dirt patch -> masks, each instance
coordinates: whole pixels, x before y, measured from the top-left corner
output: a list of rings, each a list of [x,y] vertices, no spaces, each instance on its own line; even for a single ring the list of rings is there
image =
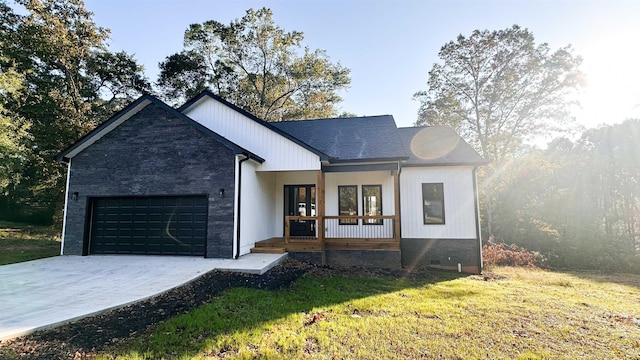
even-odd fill
[[[486,281],[495,281],[508,280],[508,277],[500,275],[497,274],[489,271],[482,271],[484,272],[480,275],[471,275],[470,278],[475,280]]]

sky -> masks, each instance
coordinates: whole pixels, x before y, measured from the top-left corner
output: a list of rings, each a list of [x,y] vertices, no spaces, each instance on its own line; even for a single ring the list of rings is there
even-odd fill
[[[302,31],[305,37],[303,44],[311,49],[324,49],[331,60],[351,69],[351,87],[340,94],[344,100],[339,109],[362,116],[392,114],[399,126],[410,126],[416,121],[419,102],[412,97],[415,92],[427,89],[427,73],[438,60],[438,49],[461,34],[469,36],[474,29],[502,30],[516,24],[531,30],[538,43],[547,42],[553,50],[569,45],[584,59],[582,67],[588,82],[578,98],[582,105],[572,112],[579,124],[589,128],[602,124],[618,123],[627,118],[640,117],[640,13],[640,0],[567,1],[445,0],[285,0],[263,1],[237,0],[85,0],[86,8],[94,13],[94,22],[111,30],[110,48],[114,51],[123,50],[134,55],[138,62],[144,65],[146,74],[154,82],[158,74],[158,64],[167,56],[182,50],[183,35],[189,24],[213,20],[226,24],[244,15],[248,8],[270,7],[273,11],[275,23],[286,31]]]

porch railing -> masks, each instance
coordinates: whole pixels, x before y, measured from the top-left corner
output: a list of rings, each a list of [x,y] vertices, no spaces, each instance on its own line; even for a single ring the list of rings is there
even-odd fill
[[[317,222],[318,218],[315,216],[285,216],[284,237],[285,243],[306,242],[318,240],[317,233]],[[296,225],[306,230],[301,232],[305,234],[296,233]]]
[[[322,242],[326,239],[338,241],[343,240],[374,240],[399,241],[396,237],[396,228],[397,224],[396,217],[392,215],[384,216],[324,216],[324,236],[319,236],[317,228],[318,217],[314,216],[285,216],[284,239],[286,244],[297,243]]]
[[[334,240],[347,239],[365,239],[388,240],[394,240],[395,228],[395,216],[391,215],[385,216],[325,216],[325,238]]]

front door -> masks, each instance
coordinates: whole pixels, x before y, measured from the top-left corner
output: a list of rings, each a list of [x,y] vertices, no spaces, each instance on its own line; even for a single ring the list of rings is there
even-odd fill
[[[316,216],[316,193],[314,185],[285,185],[284,190],[284,216]],[[290,236],[303,237],[315,237],[316,220],[290,220],[289,226],[290,228]]]

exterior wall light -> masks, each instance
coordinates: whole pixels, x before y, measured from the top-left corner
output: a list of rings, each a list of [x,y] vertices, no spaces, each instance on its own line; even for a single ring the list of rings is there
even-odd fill
[[[71,200],[76,201],[78,200],[78,197],[79,193],[77,192],[73,192],[71,196]]]
[[[221,188],[219,191],[219,196],[220,198],[224,198],[225,191],[224,188]]]

